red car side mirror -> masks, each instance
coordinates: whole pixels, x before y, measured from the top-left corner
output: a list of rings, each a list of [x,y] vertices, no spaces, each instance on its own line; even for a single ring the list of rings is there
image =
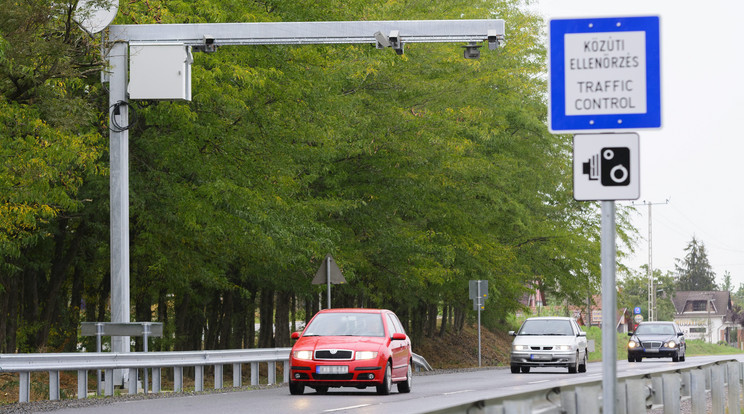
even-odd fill
[[[406,340],[406,335],[402,333],[394,333],[392,337],[392,340]]]
[[[295,340],[300,338],[300,332],[293,332],[291,335],[291,339],[295,339]]]

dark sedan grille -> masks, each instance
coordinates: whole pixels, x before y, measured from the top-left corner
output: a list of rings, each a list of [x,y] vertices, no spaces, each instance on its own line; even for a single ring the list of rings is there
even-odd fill
[[[660,348],[662,344],[662,341],[645,341],[641,343],[644,349],[645,348]]]
[[[315,360],[351,360],[354,351],[348,350],[315,350]]]

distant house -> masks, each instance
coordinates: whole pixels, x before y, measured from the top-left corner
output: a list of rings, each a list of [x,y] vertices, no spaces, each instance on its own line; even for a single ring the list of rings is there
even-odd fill
[[[729,291],[681,291],[675,293],[672,299],[675,309],[675,315],[674,320],[683,330],[687,339],[698,339],[713,343],[723,342],[730,343],[737,342],[737,325],[733,320],[731,296]]]

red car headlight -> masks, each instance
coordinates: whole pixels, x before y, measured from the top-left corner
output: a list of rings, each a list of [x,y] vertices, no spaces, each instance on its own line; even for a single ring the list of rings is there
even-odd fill
[[[313,356],[313,352],[310,350],[300,350],[292,352],[295,359],[304,360],[312,360]]]
[[[374,351],[357,351],[355,356],[355,360],[366,360],[373,359],[377,358],[378,352]]]

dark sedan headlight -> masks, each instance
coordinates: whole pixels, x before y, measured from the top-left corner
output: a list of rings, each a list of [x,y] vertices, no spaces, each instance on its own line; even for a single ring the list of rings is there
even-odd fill
[[[665,346],[668,348],[672,348],[672,349],[676,347],[677,345],[675,341],[670,341],[665,344]]]
[[[631,340],[632,341],[629,341],[627,346],[629,350],[630,349],[634,349],[639,347],[639,343],[636,342]]]

